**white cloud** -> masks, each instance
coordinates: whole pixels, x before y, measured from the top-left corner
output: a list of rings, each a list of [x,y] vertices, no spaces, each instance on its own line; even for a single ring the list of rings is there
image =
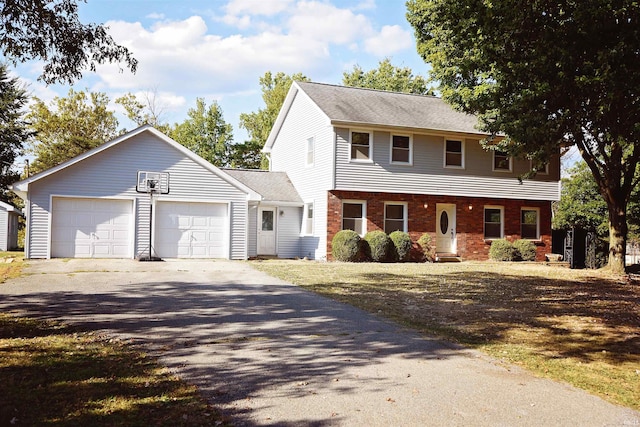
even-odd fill
[[[390,26],[383,26],[380,32],[374,36],[365,40],[365,50],[370,53],[379,57],[384,57],[409,48],[413,45],[413,41],[410,33],[397,25]]]
[[[244,14],[251,15],[255,15],[272,16],[287,10],[290,6],[293,0],[231,0],[224,8],[228,15],[236,16]]]
[[[165,15],[161,13],[154,13],[156,12],[146,15],[146,18],[156,20],[160,20],[165,19]]]
[[[338,8],[330,4],[313,1],[299,2],[288,22],[288,27],[292,35],[309,39],[331,43],[342,44],[349,44],[356,40],[370,35],[373,31],[367,17],[360,14],[354,14],[351,10]]]
[[[374,0],[363,0],[358,4],[356,5],[354,9],[357,10],[369,10],[376,9],[376,1]]]

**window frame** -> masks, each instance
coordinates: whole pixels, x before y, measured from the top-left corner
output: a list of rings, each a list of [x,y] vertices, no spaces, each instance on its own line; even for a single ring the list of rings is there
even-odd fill
[[[504,238],[504,206],[492,205],[485,205],[483,211],[483,237],[485,241],[497,240]],[[486,216],[486,211],[489,209],[496,210],[500,210],[500,236],[487,236],[486,225],[487,225]],[[494,222],[490,224],[495,224]]]
[[[443,161],[443,167],[449,169],[465,169],[465,139],[445,139],[443,148],[444,152]],[[447,164],[447,153],[449,153],[447,149],[447,142],[460,142],[460,146],[461,164],[459,165],[451,165]],[[450,152],[456,154],[458,154],[454,152]]]
[[[353,129],[349,129],[349,152],[348,154],[349,158],[349,162],[358,163],[373,163],[373,145],[374,147],[373,138],[373,131],[364,129],[359,129],[355,128]],[[353,133],[369,134],[368,159],[358,159],[353,157],[353,149],[354,145],[362,147],[364,145],[358,144],[353,144]]]
[[[387,206],[402,206],[403,210],[403,216],[402,220],[403,224],[401,231],[408,232],[408,202],[388,201],[384,201],[384,212],[383,219],[384,231],[387,235],[391,233],[387,230]],[[394,221],[399,221],[396,219],[391,219]]]
[[[362,218],[361,216],[362,223],[361,230],[352,230],[357,232],[361,237],[365,235],[367,231],[367,201],[363,200],[343,199],[341,205],[341,230],[351,229],[349,228],[344,228],[344,222],[345,218],[344,213],[344,204],[360,204],[362,207]],[[348,218],[351,219],[357,219],[355,218]]]
[[[305,166],[310,167],[314,165],[315,159],[315,138],[316,137],[312,136],[308,138],[307,138],[305,142]]]
[[[549,162],[545,162],[547,163],[544,163],[544,170],[539,170],[537,171],[537,175],[549,175],[550,165],[549,167]],[[533,160],[530,160],[530,171],[533,171],[534,167]]]
[[[396,164],[400,165],[413,166],[413,136],[410,134],[394,133],[390,133],[390,156],[389,160],[390,164]],[[394,137],[399,137],[408,138],[409,144],[408,148],[406,149],[408,152],[408,161],[404,161],[394,160],[393,157],[395,147],[394,146]],[[397,148],[400,150],[406,150],[403,148]]]
[[[303,217],[300,235],[305,236],[309,236],[314,234],[315,226],[314,228],[315,205],[314,201],[304,202],[303,213]],[[311,208],[311,216],[309,216],[309,208]]]
[[[534,207],[523,206],[520,210],[520,238],[524,240],[539,241],[541,237],[540,234],[540,208]],[[531,211],[536,212],[536,229],[535,238],[525,237],[523,233],[523,225],[525,225],[523,221],[523,215],[524,211]]]
[[[513,157],[508,155],[506,152],[498,150],[492,150],[493,154],[492,159],[493,159],[492,170],[494,172],[503,172],[508,173],[513,171]],[[508,161],[508,168],[498,168],[497,165],[496,157],[499,153],[501,157],[505,157]]]

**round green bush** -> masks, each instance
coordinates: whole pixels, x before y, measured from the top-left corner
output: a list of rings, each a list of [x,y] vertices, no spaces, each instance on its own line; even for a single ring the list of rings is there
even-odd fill
[[[536,252],[537,252],[535,244],[529,240],[517,240],[512,244],[516,251],[518,259],[525,261],[536,261]]]
[[[408,233],[400,231],[393,231],[389,236],[392,242],[394,251],[394,256],[395,260],[401,262],[405,262],[409,260],[411,252],[412,246],[412,242],[411,238]]]
[[[341,230],[333,236],[332,245],[332,255],[335,260],[349,262],[356,262],[361,260],[362,256],[362,245],[360,236],[354,230]]]
[[[489,252],[489,255],[492,260],[503,261],[513,261],[516,257],[517,253],[514,247],[510,242],[505,239],[499,239],[492,242]]]
[[[432,246],[432,237],[427,233],[423,233],[420,237],[417,242],[421,249],[423,254],[423,260],[430,262],[435,262],[435,247]]]
[[[376,230],[367,233],[364,238],[368,245],[366,247],[366,254],[373,262],[386,262],[390,260],[392,251],[392,242],[387,234],[380,230]]]

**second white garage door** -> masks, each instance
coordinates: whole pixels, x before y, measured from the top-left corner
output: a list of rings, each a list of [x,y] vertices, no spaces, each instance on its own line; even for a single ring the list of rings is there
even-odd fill
[[[154,248],[157,255],[163,258],[227,258],[229,245],[228,232],[228,205],[221,203],[163,202],[157,202],[154,214],[155,220],[155,237]]]

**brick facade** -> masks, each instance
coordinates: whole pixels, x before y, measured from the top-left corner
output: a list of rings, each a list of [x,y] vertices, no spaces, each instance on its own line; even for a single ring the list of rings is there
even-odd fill
[[[504,206],[504,237],[510,241],[520,239],[521,207],[539,208],[539,218],[540,240],[536,241],[538,261],[544,261],[546,253],[551,252],[551,201],[539,201],[422,195],[381,193],[333,190],[328,192],[327,255],[331,259],[331,242],[334,236],[342,227],[342,199],[363,200],[367,202],[367,231],[384,230],[384,202],[406,202],[408,210],[408,231],[415,242],[423,233],[429,233],[435,242],[436,232],[436,203],[456,204],[456,223],[457,253],[464,260],[488,260],[491,241],[484,239],[484,205]]]

